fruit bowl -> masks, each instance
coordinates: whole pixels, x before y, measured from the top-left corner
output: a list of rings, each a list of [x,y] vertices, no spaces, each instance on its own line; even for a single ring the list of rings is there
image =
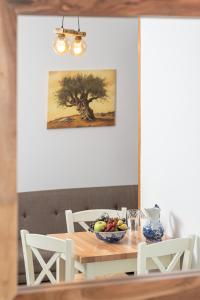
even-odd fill
[[[110,243],[114,243],[119,241],[123,239],[125,235],[127,230],[123,231],[107,232],[96,232],[94,231],[95,234],[97,238],[103,241]]]
[[[114,243],[119,241],[124,238],[125,235],[128,228],[127,224],[126,223],[126,218],[122,218],[118,217],[111,218],[108,213],[105,213],[89,225],[89,231],[94,232],[97,238],[103,241],[110,243]]]

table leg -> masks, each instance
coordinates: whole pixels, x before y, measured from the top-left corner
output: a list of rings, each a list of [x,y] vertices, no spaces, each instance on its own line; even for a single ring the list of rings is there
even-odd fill
[[[88,264],[86,264],[85,267],[84,278],[87,280],[91,280],[95,279],[96,273],[95,275],[95,270],[92,264],[90,263]]]

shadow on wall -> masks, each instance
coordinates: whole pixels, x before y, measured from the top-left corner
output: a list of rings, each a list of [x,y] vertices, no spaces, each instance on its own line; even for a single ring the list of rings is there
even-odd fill
[[[199,269],[200,269],[200,236],[196,236],[196,238],[194,248],[194,255],[192,263],[192,268]]]
[[[180,230],[183,225],[182,221],[174,214],[175,213],[170,211],[169,216],[169,223],[170,231],[173,237],[180,237],[181,233]]]
[[[169,224],[171,232],[171,235],[174,237],[180,237],[181,235],[181,229],[183,225],[182,221],[172,212],[170,210],[169,217]],[[196,236],[194,248],[194,251],[192,261],[192,268],[196,269],[200,269],[200,236]]]

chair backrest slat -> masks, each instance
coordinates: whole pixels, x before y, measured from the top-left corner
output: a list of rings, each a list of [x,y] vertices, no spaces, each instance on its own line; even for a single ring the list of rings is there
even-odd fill
[[[164,273],[165,272],[165,268],[162,263],[158,257],[152,257],[152,259],[153,261],[160,271]]]
[[[180,250],[182,251],[178,251],[174,256],[167,268],[166,271],[168,272],[172,272],[176,266],[178,262],[179,262],[181,257],[184,253],[184,251]]]
[[[108,213],[111,218],[117,217],[122,218],[126,218],[126,216],[127,208],[123,207],[121,210],[105,209],[97,209],[81,211],[72,213],[72,211],[71,210],[67,210],[65,211],[67,227],[67,231],[71,233],[72,232],[74,232],[74,223],[79,223],[79,224],[83,229],[87,231],[89,227],[88,226],[86,223],[86,222],[90,222],[94,221],[99,218],[102,214],[107,213]]]
[[[43,250],[52,251],[61,253],[65,252],[65,243],[62,242],[64,241],[48,236],[46,236],[38,234],[29,234],[27,235],[26,236],[26,242],[28,246],[37,248]]]
[[[191,241],[190,238],[178,238],[174,239],[171,239],[156,243],[148,244],[144,244],[148,247],[144,247],[143,251],[145,255],[145,256],[150,257],[154,255],[155,253],[159,252],[159,256],[163,256],[172,254],[176,254],[179,251],[185,251],[185,249],[189,249]]]
[[[33,256],[31,248],[27,245],[26,240],[26,236],[28,233],[28,231],[26,230],[21,230],[21,239],[23,252],[24,260],[25,269],[26,277],[26,281],[28,286],[30,286],[34,285],[35,279],[34,269],[33,260]]]

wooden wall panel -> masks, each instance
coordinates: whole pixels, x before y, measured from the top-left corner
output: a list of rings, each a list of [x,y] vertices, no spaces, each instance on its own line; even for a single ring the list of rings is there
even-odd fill
[[[139,16],[138,21],[138,207],[140,210],[141,206],[141,21]]]
[[[10,299],[15,294],[16,288],[16,257],[17,253],[16,244],[16,167],[16,145],[16,100],[15,77],[15,52],[16,54],[15,35],[16,27],[15,14],[5,5],[4,0],[0,0],[0,5],[0,299]]]
[[[0,116],[0,300],[6,300],[11,299],[16,290],[16,208],[16,157],[16,135],[15,131],[16,109],[16,86],[15,82],[16,70],[16,19],[15,14],[72,15],[95,16],[120,16],[127,17],[140,15],[181,16],[200,16],[200,0],[0,0],[0,97],[1,101]],[[200,291],[200,272],[195,275],[175,276],[168,275],[168,279],[160,277],[156,279],[140,279],[106,283],[87,283],[83,285],[61,286],[56,288],[52,287],[47,287],[44,289],[29,290],[18,293],[17,300],[26,299],[101,299],[132,299],[134,294],[134,299],[199,299]]]
[[[58,15],[70,15],[99,16],[121,16],[154,15],[163,15],[168,16],[172,15],[183,16],[200,16],[200,1],[196,0],[86,0],[45,0],[47,1],[39,0],[7,0],[14,8],[17,13],[28,14]]]
[[[15,300],[58,300],[62,299],[69,300],[103,300],[101,299],[110,300],[145,300],[150,299],[169,300],[200,300],[200,277],[195,273],[188,276],[185,274],[180,274],[177,278],[177,275],[166,275],[162,277],[160,275],[152,277],[148,277],[141,279],[124,279],[112,281],[87,282],[83,285],[77,284],[65,285],[54,287],[50,286],[45,288],[40,288],[33,290],[21,290]]]

